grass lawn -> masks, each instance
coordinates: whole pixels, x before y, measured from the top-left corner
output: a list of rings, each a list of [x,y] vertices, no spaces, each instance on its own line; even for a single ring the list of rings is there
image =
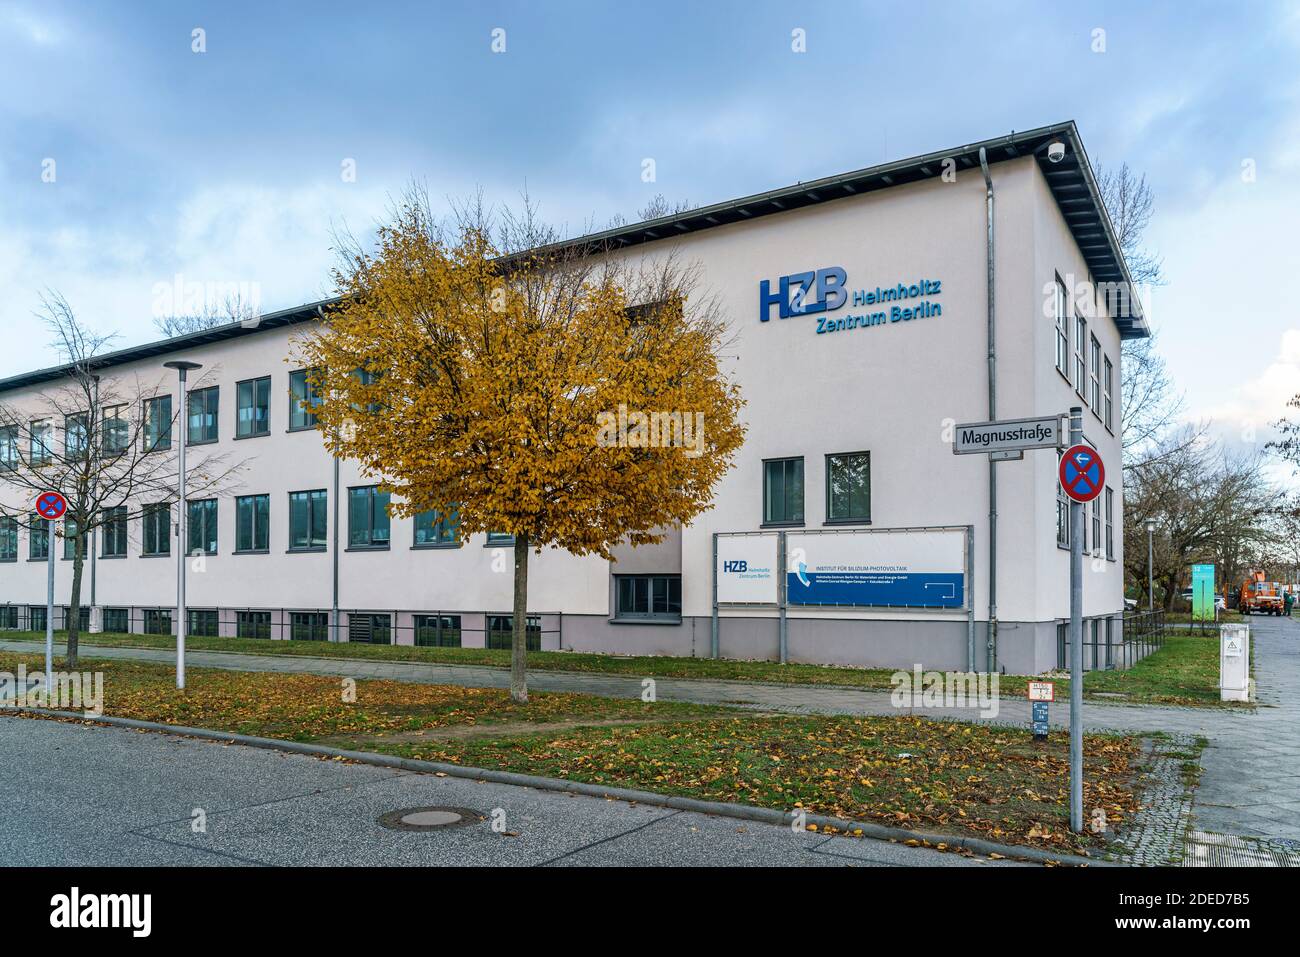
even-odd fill
[[[105,714],[296,740],[718,800],[850,817],[904,827],[979,834],[991,839],[1067,852],[1105,845],[1105,835],[1073,835],[1068,829],[1068,757],[1066,736],[1055,732],[1046,744],[1035,744],[1027,731],[905,717],[832,717],[777,715],[683,704],[536,692],[526,706],[511,703],[506,691],[365,680],[355,683],[355,702],[344,701],[342,680],[331,677],[189,669],[187,691],[176,691],[171,667],[155,663],[86,659],[82,668],[104,671]],[[1135,782],[1140,758],[1138,741],[1126,736],[1086,736],[1085,809],[1104,808],[1112,826],[1123,825],[1136,811]],[[21,661],[31,671],[42,667],[41,655],[0,652],[0,670],[14,672]]]
[[[890,690],[894,669],[874,669],[721,659],[620,655],[543,651],[528,653],[529,670],[628,675],[640,677],[718,679]],[[1128,702],[1189,705],[1219,705],[1217,636],[1195,639],[1191,633],[1172,634],[1165,648],[1124,672],[1089,672],[1085,678],[1085,696],[1123,694]],[[425,647],[324,642],[197,637],[187,637],[187,649],[281,655],[509,667],[510,651],[494,649]],[[122,647],[175,648],[174,636],[98,634],[81,636],[84,644]],[[1000,678],[1000,694],[1024,698],[1028,676],[1005,675]],[[44,642],[43,632],[5,632],[0,637]],[[1069,679],[1056,678],[1058,700],[1068,693]]]

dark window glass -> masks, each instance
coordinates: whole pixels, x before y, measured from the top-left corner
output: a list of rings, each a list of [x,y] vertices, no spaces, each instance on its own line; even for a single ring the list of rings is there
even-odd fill
[[[445,647],[461,647],[461,619],[459,615],[415,615],[414,620],[415,634],[414,638],[416,646]]]
[[[47,606],[29,606],[29,631],[45,632],[47,625]]]
[[[142,554],[147,555],[170,555],[171,525],[171,511],[169,503],[159,503],[144,506],[142,513]]]
[[[236,551],[266,551],[269,546],[269,494],[255,495],[236,498],[237,521]]]
[[[10,516],[0,516],[0,561],[16,561],[18,556],[19,521],[14,517]]]
[[[34,560],[45,559],[49,558],[48,524],[42,520],[36,519],[28,524],[29,538],[29,558]]]
[[[101,438],[103,453],[107,455],[116,455],[126,451],[129,441],[130,426],[127,417],[128,407],[124,403],[104,408],[102,416]]]
[[[868,452],[827,455],[827,521],[864,522],[870,521],[870,457]]]
[[[355,548],[388,547],[390,539],[390,520],[387,510],[391,493],[380,491],[377,486],[349,488],[348,503],[349,547]]]
[[[634,576],[617,576],[615,580],[616,596],[616,618],[663,618],[676,620],[681,618],[681,579],[679,575],[638,575]]]
[[[19,426],[7,426],[0,429],[0,470],[12,471],[18,468],[20,461]]]
[[[291,616],[291,627],[290,636],[292,640],[321,641],[328,641],[328,613],[314,612],[293,612]]]
[[[240,438],[269,434],[269,421],[271,377],[263,377],[237,383],[237,412],[236,435]]]
[[[29,428],[29,461],[31,465],[36,466],[47,464],[53,460],[53,425],[48,421],[42,420],[31,422]]]
[[[316,416],[313,410],[319,403],[319,399],[308,377],[309,370],[299,370],[290,373],[290,419],[289,428],[293,430],[314,428],[316,424]]]
[[[452,544],[458,541],[458,515],[454,513],[444,520],[435,509],[419,513],[414,518],[414,546],[419,547]]]
[[[513,545],[515,541],[515,537],[512,533],[498,532],[487,532],[487,545]]]
[[[77,413],[65,417],[64,428],[64,454],[66,459],[72,460],[84,457],[88,447],[88,419],[86,413]]]
[[[188,395],[187,440],[188,444],[200,444],[218,441],[219,395],[218,386],[207,387],[207,388],[192,390]]]
[[[219,633],[219,619],[217,610],[187,609],[187,633],[192,636],[203,637],[217,637]]]
[[[271,635],[271,613],[263,611],[239,611],[237,615],[237,637],[256,639],[269,639]]]
[[[486,639],[486,647],[492,649],[511,649],[513,639],[513,615],[488,615],[487,620],[488,629]],[[528,616],[526,624],[526,651],[539,651],[541,634],[540,616]]]
[[[65,516],[63,532],[63,558],[69,560],[75,559],[79,541],[75,519]]]
[[[348,615],[348,638],[349,642],[380,644],[391,644],[391,616],[387,614],[354,614]]]
[[[290,531],[289,546],[290,550],[302,550],[324,548],[326,544],[327,522],[325,489],[290,493]]]
[[[764,463],[764,523],[798,523],[804,521],[804,463],[802,457],[768,461]]]
[[[146,451],[168,450],[171,446],[172,396],[168,394],[145,400],[144,407],[144,442]]]
[[[130,632],[128,608],[103,608],[103,630],[107,633],[125,634]]]
[[[9,605],[4,605],[0,607],[0,629],[13,630],[17,630],[19,618],[17,606]]]
[[[127,552],[127,510],[125,506],[104,509],[104,519],[101,526],[101,555],[105,557],[125,556]]]
[[[144,614],[144,634],[165,635],[172,634],[172,609],[145,609]]]
[[[216,554],[218,550],[218,532],[217,515],[218,503],[216,499],[189,501],[187,520],[187,553],[192,555],[196,553]]]

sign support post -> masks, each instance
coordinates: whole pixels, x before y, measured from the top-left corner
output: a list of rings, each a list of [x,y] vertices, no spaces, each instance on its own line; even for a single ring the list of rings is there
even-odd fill
[[[778,624],[779,634],[779,662],[784,665],[788,663],[788,625],[787,614],[788,566],[786,533],[783,531],[778,534],[778,568],[780,572],[778,580],[779,620]]]
[[[47,595],[45,660],[46,664],[45,685],[47,706],[51,706],[50,690],[52,686],[53,662],[53,631],[55,588],[55,519],[47,519]]]
[[[1069,752],[1070,760],[1070,815],[1071,829],[1078,834],[1083,830],[1083,798],[1082,787],[1083,767],[1082,726],[1081,714],[1083,697],[1082,598],[1082,566],[1083,504],[1071,497],[1069,509],[1070,529],[1070,650],[1071,695]],[[1082,443],[1082,407],[1075,406],[1070,409],[1070,448]]]
[[[720,656],[719,613],[717,569],[718,541],[718,533],[714,532],[712,536],[712,548],[713,556],[711,564],[712,592],[712,612],[710,642],[710,657],[717,660]]]

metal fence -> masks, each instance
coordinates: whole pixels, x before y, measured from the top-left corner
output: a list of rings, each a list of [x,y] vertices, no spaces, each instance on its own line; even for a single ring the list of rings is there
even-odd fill
[[[1102,670],[1125,670],[1163,646],[1165,638],[1165,613],[1161,610],[1154,611],[1127,612],[1122,615],[1087,619],[1083,620],[1083,666],[1085,671]],[[1057,668],[1064,670],[1070,667],[1069,622],[1057,623]]]
[[[445,647],[510,648],[513,634],[512,612],[339,609],[337,624],[329,610],[282,608],[200,608],[187,608],[187,635],[194,637],[227,637],[272,640],[329,641]],[[175,635],[174,607],[106,607],[102,607],[102,632],[118,634]],[[529,651],[542,650],[544,636],[555,636],[544,645],[561,648],[563,616],[560,612],[529,614],[526,636]],[[0,605],[0,630],[45,631],[45,606]],[[65,632],[69,609],[56,606],[54,627]],[[79,631],[90,634],[90,608],[82,607]]]

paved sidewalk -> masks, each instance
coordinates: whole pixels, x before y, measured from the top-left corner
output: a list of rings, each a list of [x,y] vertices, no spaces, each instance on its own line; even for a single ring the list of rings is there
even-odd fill
[[[1088,730],[1162,731],[1207,738],[1203,771],[1193,810],[1195,826],[1205,832],[1285,842],[1300,841],[1300,623],[1290,619],[1259,617],[1251,619],[1260,706],[1256,711],[1085,703],[1084,724]],[[888,692],[827,687],[713,680],[658,678],[655,691],[660,699],[803,713],[897,715]],[[475,687],[508,687],[508,672],[489,667],[190,651],[188,665],[233,670],[336,675]],[[528,675],[533,690],[583,693],[612,697],[639,697],[643,692],[642,677],[535,671]],[[1002,699],[997,716],[982,717],[976,709],[915,709],[926,717],[1028,725],[1030,704],[1022,699]],[[175,653],[164,649],[82,646],[85,656],[173,662]],[[1068,724],[1069,706],[1060,702],[1051,708],[1053,725]],[[0,641],[0,649],[32,651],[32,642]]]

